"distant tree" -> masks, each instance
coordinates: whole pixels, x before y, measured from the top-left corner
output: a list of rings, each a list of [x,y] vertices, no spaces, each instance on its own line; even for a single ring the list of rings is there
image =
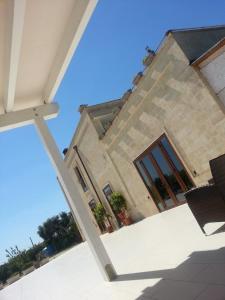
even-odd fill
[[[33,247],[29,248],[30,249],[26,250],[26,256],[28,261],[30,261],[35,262],[38,258],[38,256],[41,252],[45,246],[45,244],[44,243],[41,243],[33,245]]]
[[[36,262],[42,255],[42,251],[44,247],[49,245],[53,246],[56,252],[58,252],[67,248],[82,241],[82,239],[76,224],[73,218],[71,213],[62,212],[62,213],[46,220],[42,225],[38,227],[38,233],[40,237],[44,240],[44,242],[34,245],[30,248],[26,250],[21,250],[16,246],[10,248],[5,250],[8,261],[0,266],[0,282],[5,283],[7,279],[17,273],[23,273],[21,272],[34,264],[36,264]]]
[[[43,224],[38,227],[38,234],[44,241],[46,245],[46,246],[50,245],[54,246],[58,235],[59,233],[59,216],[55,216],[46,220]]]
[[[5,283],[6,281],[10,276],[9,268],[7,263],[0,265],[0,282]]]
[[[82,241],[79,231],[75,223],[71,214],[72,213],[70,213],[63,212],[58,215],[48,219],[41,225],[38,228],[38,235],[43,239],[46,246],[47,246],[51,245],[54,249],[57,253],[58,252],[66,248]]]
[[[11,274],[16,273],[21,273],[24,268],[25,262],[26,264],[26,260],[25,249],[24,251],[20,251],[17,245],[14,247],[10,247],[10,249],[6,249],[6,256],[8,259],[8,269]]]
[[[68,228],[69,225],[70,227],[71,221],[71,217],[70,213],[62,212],[59,214],[60,220],[60,226],[61,224],[62,228],[66,228],[64,229]]]

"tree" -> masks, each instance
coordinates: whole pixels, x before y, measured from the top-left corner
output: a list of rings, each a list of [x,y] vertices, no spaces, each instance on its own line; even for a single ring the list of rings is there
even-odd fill
[[[33,265],[37,264],[35,262],[39,259],[45,246],[52,245],[57,253],[58,252],[67,248],[82,241],[82,239],[76,224],[73,218],[71,213],[63,212],[46,220],[42,225],[38,227],[38,233],[40,237],[44,240],[44,242],[34,245],[30,248],[26,250],[21,250],[16,246],[6,249],[6,255],[8,259],[7,263],[0,265],[0,284],[1,282],[5,283],[7,279],[17,273],[22,273],[22,271]]]
[[[41,225],[38,228],[38,235],[43,239],[46,246],[51,246],[54,248],[55,252],[58,252],[66,248],[82,241],[80,234],[71,214],[72,213],[70,213],[63,212],[58,215],[48,219]]]
[[[7,263],[0,265],[0,284],[1,282],[3,283],[7,282],[6,281],[10,276],[8,265]]]
[[[19,273],[20,274],[26,269],[33,265],[37,258],[37,255],[41,252],[44,247],[43,243],[39,243],[39,244],[34,245],[30,248],[27,250],[19,250],[18,246],[10,247],[11,248],[5,250],[6,252],[6,256],[8,259],[7,263],[0,265],[0,282],[1,282],[5,283],[7,279],[15,274]]]

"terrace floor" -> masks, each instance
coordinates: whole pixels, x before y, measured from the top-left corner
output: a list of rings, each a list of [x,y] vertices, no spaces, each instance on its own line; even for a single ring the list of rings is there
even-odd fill
[[[0,292],[0,300],[81,300],[88,299],[121,300],[192,300],[220,300],[225,299],[225,232],[216,233],[205,237],[201,232],[186,204],[176,208],[146,219],[129,227],[125,227],[114,233],[104,235],[103,240],[117,271],[119,275],[116,281],[108,283],[103,281],[92,256],[86,243],[77,246],[59,256],[47,264],[8,287]]]

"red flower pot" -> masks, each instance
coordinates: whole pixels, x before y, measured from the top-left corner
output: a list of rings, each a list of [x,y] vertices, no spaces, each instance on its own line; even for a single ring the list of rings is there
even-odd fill
[[[132,224],[132,220],[131,219],[128,215],[126,211],[120,211],[122,212],[118,213],[118,216],[123,225],[127,226],[131,224]]]
[[[108,233],[112,233],[113,232],[113,228],[111,224],[110,226],[107,227],[107,231]]]

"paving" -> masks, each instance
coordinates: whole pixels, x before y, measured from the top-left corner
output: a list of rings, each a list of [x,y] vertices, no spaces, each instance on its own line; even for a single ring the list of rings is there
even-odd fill
[[[187,205],[186,204],[149,218],[130,226],[123,228],[111,234],[106,234],[102,238],[118,274],[118,278],[113,282],[104,282],[98,270],[88,247],[87,243],[83,243],[62,254],[39,269],[29,274],[0,292],[0,300],[81,300],[87,299],[98,300],[174,300],[225,300],[225,232],[219,230],[205,237],[200,230]],[[209,226],[208,233],[212,231]]]

